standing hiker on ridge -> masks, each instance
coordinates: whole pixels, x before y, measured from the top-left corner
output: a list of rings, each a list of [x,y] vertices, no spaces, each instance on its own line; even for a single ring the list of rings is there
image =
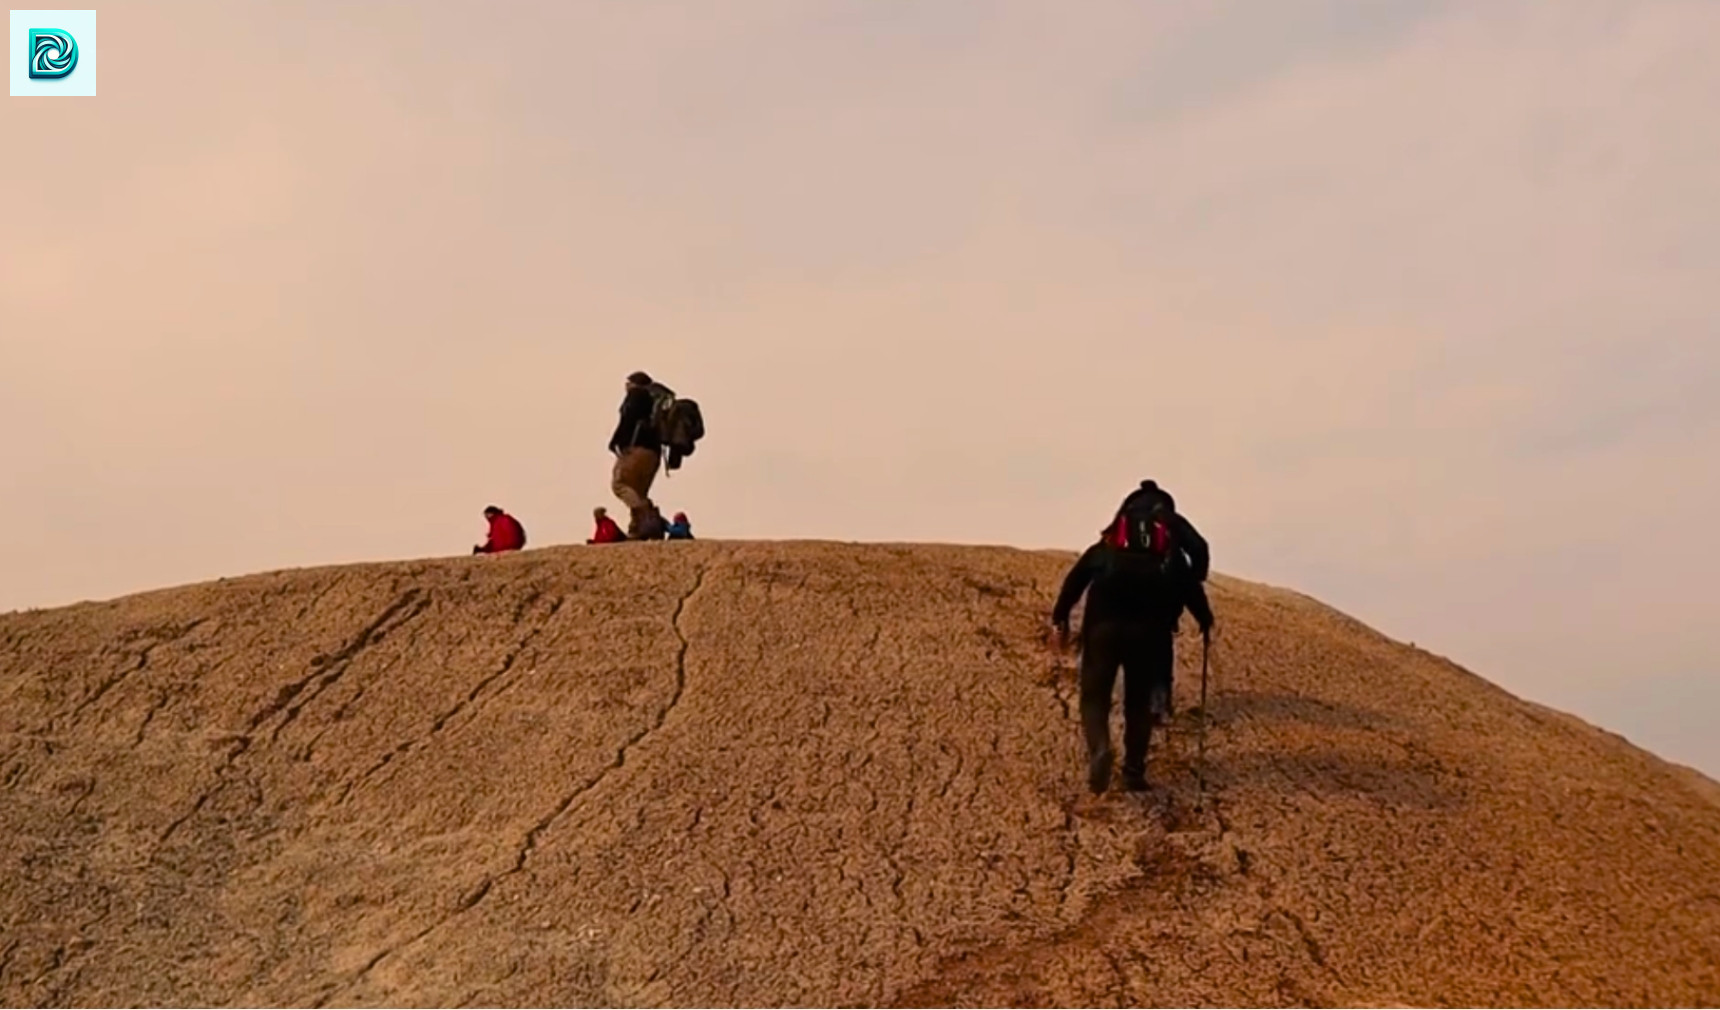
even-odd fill
[[[1192,570],[1178,559],[1184,547],[1176,542],[1175,525],[1143,499],[1122,511],[1100,540],[1086,550],[1067,574],[1050,618],[1060,646],[1068,644],[1070,612],[1085,592],[1087,599],[1080,634],[1080,708],[1089,764],[1089,788],[1102,794],[1110,784],[1114,758],[1109,725],[1113,690],[1119,666],[1124,673],[1124,786],[1130,791],[1146,790],[1146,760],[1153,723],[1168,711],[1174,662],[1174,633],[1184,608],[1191,610],[1204,635],[1209,634],[1214,619]]]
[[[674,472],[693,451],[705,432],[700,407],[694,400],[682,398],[643,371],[636,371],[627,377],[618,423],[608,445],[616,460],[612,476],[612,491],[629,510],[628,538],[661,539],[665,524],[648,494],[663,461],[664,449],[668,451],[666,469]]]
[[[526,541],[525,531],[519,521],[497,506],[492,505],[485,507],[484,514],[489,524],[487,540],[483,544],[474,546],[473,555],[521,550],[524,546]]]
[[[640,520],[651,506],[649,491],[660,467],[662,442],[654,417],[655,404],[651,391],[653,380],[649,374],[639,371],[628,376],[618,422],[608,446],[616,458],[612,474],[612,492],[629,509],[630,519],[626,532],[629,538],[638,536]]]

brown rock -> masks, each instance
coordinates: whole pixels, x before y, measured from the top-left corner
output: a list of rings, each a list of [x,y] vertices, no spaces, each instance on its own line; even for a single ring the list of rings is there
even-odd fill
[[[1173,732],[1154,741],[1150,796],[1085,797],[1071,668],[1041,646],[1044,619],[1069,555],[982,548],[695,542],[536,550],[505,556],[274,573],[0,618],[0,1004],[712,1005],[1713,1005],[1720,1002],[1720,812],[1713,783],[1289,592],[1217,577],[1212,590],[1220,618],[1203,798],[1194,789],[1198,640],[1183,638]]]

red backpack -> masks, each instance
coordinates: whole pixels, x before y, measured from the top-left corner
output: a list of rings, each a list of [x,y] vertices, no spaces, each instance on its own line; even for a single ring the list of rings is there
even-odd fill
[[[1156,567],[1168,570],[1179,552],[1165,508],[1160,502],[1154,501],[1125,508],[1119,512],[1113,524],[1107,529],[1104,539],[1109,546],[1127,555],[1154,562]]]
[[[1136,519],[1126,514],[1119,514],[1114,525],[1106,531],[1106,540],[1111,546],[1125,550],[1163,555],[1169,553],[1170,531],[1162,519],[1151,517]]]

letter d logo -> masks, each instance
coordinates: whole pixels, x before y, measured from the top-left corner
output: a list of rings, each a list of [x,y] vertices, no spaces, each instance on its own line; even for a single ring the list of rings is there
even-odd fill
[[[62,29],[29,29],[28,34],[28,76],[32,79],[55,79],[64,78],[71,74],[78,62],[78,45],[71,33]]]

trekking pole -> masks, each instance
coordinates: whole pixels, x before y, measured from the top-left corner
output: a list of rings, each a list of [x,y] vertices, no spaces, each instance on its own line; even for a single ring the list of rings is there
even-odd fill
[[[1210,643],[1210,628],[1202,632],[1203,641],[1201,683],[1200,715],[1197,733],[1197,756],[1196,763],[1197,785],[1197,796],[1196,811],[1203,811],[1205,787],[1204,781],[1205,747],[1207,716],[1208,682]]]

